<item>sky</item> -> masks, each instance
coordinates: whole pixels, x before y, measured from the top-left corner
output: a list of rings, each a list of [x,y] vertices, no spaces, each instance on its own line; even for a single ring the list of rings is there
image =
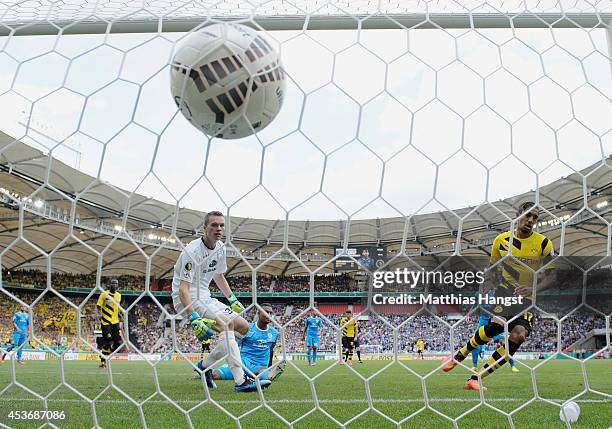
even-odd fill
[[[0,120],[2,131],[18,137],[27,133],[23,124],[31,114],[32,125],[23,141],[53,155],[67,164],[124,189],[180,206],[205,211],[219,208],[234,215],[256,218],[307,219],[335,219],[391,217],[465,207],[512,196],[551,182],[600,160],[612,152],[612,134],[610,130],[612,81],[604,30],[559,29],[551,30],[476,30],[452,30],[378,30],[290,31],[266,32],[266,38],[278,48],[288,78],[284,104],[275,121],[256,136],[237,140],[207,139],[178,112],[171,96],[168,63],[180,33],[153,35],[36,36],[0,38],[0,104],[13,107]]]

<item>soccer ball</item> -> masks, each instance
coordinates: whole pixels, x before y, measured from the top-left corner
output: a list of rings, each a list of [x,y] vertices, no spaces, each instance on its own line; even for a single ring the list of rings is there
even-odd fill
[[[569,423],[573,423],[577,421],[580,414],[580,407],[576,402],[570,401],[562,406],[560,412],[560,419],[564,422]]]
[[[248,136],[266,127],[276,117],[282,105],[285,88],[285,77],[279,55],[272,45],[261,35],[249,27],[237,24],[224,23],[207,26],[189,35],[178,48],[171,63],[171,93],[182,114],[197,128],[207,135],[228,139],[234,139]]]

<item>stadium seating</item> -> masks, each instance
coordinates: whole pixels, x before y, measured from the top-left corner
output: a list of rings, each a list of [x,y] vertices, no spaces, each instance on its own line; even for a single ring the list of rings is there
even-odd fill
[[[378,305],[373,308],[379,316],[366,312],[362,304],[339,301],[320,303],[317,308],[330,323],[326,323],[320,335],[321,350],[334,350],[337,343],[339,319],[350,305],[360,320],[360,336],[363,343],[382,347],[382,351],[393,351],[392,327],[402,326],[398,333],[398,352],[411,351],[416,338],[423,337],[426,342],[426,351],[434,352],[450,351],[450,326],[457,320],[448,316],[460,312],[466,313],[469,309],[446,305],[435,306],[429,310],[438,314],[436,318],[428,312],[421,313],[405,322],[407,318],[420,310],[420,306],[388,305]],[[172,352],[175,341],[180,352],[197,352],[200,347],[190,330],[178,323],[174,333],[166,321],[165,312],[172,314],[174,311],[168,297],[158,298],[166,312],[145,295],[127,313],[129,342],[143,352]],[[76,332],[76,314],[74,309],[67,301],[52,293],[47,293],[32,307],[34,332],[37,341],[48,346],[59,347],[73,343]],[[569,297],[549,297],[540,299],[539,304],[546,312],[538,315],[538,320],[532,333],[522,347],[523,351],[554,351],[558,347],[556,343],[558,324],[552,316],[563,317],[576,303]],[[586,308],[581,308],[568,316],[561,325],[562,349],[570,345],[593,329],[605,328],[605,320]],[[275,320],[280,325],[286,324],[306,309],[308,300],[289,296],[288,301],[277,298],[273,305],[276,316]],[[18,308],[18,303],[3,293],[0,297],[0,337],[4,340],[11,335],[11,317]],[[84,339],[93,343],[93,331],[99,326],[94,309],[97,296],[93,296],[81,310],[81,332]],[[303,337],[304,315],[285,327],[287,352],[303,352]],[[478,321],[474,314],[462,322],[454,331],[454,344],[464,342],[473,331]],[[42,278],[40,271],[20,271],[11,274],[11,282],[19,281],[23,285],[36,285]],[[9,289],[13,295],[26,303],[32,303],[41,293],[24,287]],[[90,280],[88,276],[58,275],[53,276],[59,285],[70,285],[81,280],[83,285]],[[120,283],[130,288],[144,279],[133,276],[120,276]],[[88,294],[71,293],[65,297],[75,305],[80,305]],[[135,297],[128,295],[121,305],[126,308],[134,301]],[[277,276],[275,286],[284,287],[289,283]],[[251,310],[247,318],[252,319],[255,313]],[[612,303],[598,303],[609,307]],[[296,281],[301,282],[303,278],[298,277]],[[328,278],[324,283],[332,284]]]

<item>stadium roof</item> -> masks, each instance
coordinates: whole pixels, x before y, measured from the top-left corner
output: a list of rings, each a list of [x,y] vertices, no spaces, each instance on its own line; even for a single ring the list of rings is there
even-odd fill
[[[204,213],[168,204],[112,186],[83,173],[0,131],[0,186],[25,198],[23,237],[1,256],[4,269],[25,268],[47,269],[47,258],[43,255],[54,250],[51,271],[91,273],[101,264],[103,275],[147,273],[147,258],[151,258],[150,275],[167,276],[171,271],[181,242],[186,244],[201,230]],[[305,266],[312,270],[322,267],[321,272],[330,272],[334,266],[324,263],[332,258],[336,247],[362,245],[383,245],[391,257],[402,251],[423,266],[438,265],[440,258],[453,253],[455,246],[461,246],[463,255],[485,255],[495,234],[508,229],[516,209],[522,202],[535,200],[535,192],[529,192],[506,199],[478,206],[394,218],[324,221],[310,220],[258,219],[230,216],[228,223],[231,274],[251,273],[251,267],[258,267],[258,272],[277,275],[303,273]],[[608,251],[608,224],[612,207],[604,204],[612,192],[612,173],[609,159],[540,188],[540,205],[549,212],[541,212],[541,226],[559,249],[562,225],[557,219],[567,220],[563,253],[567,255],[606,255]],[[17,239],[19,228],[18,198],[3,194],[4,201],[1,214],[0,243],[4,249]],[[75,229],[71,238],[69,228],[73,204]],[[589,211],[583,211],[585,189]],[[176,236],[170,234],[176,222]],[[99,259],[96,252],[104,253]]]

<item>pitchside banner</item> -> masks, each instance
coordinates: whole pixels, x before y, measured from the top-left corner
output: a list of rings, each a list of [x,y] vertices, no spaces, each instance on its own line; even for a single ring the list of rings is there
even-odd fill
[[[384,266],[386,255],[386,251],[384,247],[370,246],[357,246],[353,247],[350,247],[345,250],[344,248],[335,248],[335,256],[339,256],[335,261],[334,266],[335,270],[340,271],[360,270],[367,271],[365,270],[373,271]]]

